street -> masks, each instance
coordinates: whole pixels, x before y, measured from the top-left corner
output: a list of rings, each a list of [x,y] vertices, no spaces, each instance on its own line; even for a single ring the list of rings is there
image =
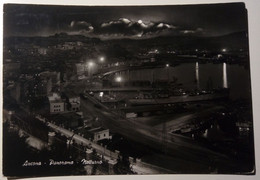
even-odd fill
[[[227,165],[230,164],[235,165],[226,156],[212,151],[200,146],[193,140],[180,135],[168,133],[164,134],[154,128],[148,127],[142,124],[136,122],[132,122],[117,116],[108,110],[95,107],[92,100],[81,98],[81,109],[85,115],[91,115],[97,117],[102,120],[102,124],[112,132],[116,132],[136,142],[138,142],[148,146],[156,150],[160,150],[164,149],[165,153],[166,153],[165,158],[169,156],[174,159],[177,158],[179,163],[183,165],[183,168],[187,165],[199,163],[202,170],[210,166],[214,161],[214,164],[221,164],[223,163]],[[166,164],[173,163],[168,162],[164,161]],[[171,168],[171,166],[168,167]]]

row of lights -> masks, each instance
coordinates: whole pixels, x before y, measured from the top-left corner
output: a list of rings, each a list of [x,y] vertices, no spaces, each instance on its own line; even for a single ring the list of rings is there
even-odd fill
[[[121,81],[122,83],[123,79],[121,76],[117,76],[115,79],[115,81],[120,83]],[[88,63],[88,67],[90,68],[94,66],[95,63],[93,61],[89,61]],[[99,62],[102,63],[105,61],[105,56],[104,58],[103,56],[99,58]],[[102,95],[100,93],[100,97],[101,96],[103,96],[103,92]]]
[[[227,50],[228,49],[224,48],[220,50],[223,52],[227,52]],[[198,52],[198,49],[195,49],[196,52]]]
[[[117,76],[115,79],[115,81],[120,83],[121,81],[122,83],[123,79],[121,76]],[[168,64],[164,65],[167,67],[170,67],[170,65]]]
[[[89,61],[88,64],[89,67],[93,67],[95,63],[93,61]],[[99,62],[102,63],[105,61],[105,56],[104,58],[103,56],[99,58]]]

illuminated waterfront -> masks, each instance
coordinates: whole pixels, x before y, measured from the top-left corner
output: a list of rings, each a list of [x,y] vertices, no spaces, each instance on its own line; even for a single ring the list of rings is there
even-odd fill
[[[167,72],[165,67],[160,68],[146,69],[131,70],[121,72],[116,74],[115,76],[120,76],[126,81],[147,81],[151,82],[161,80],[167,81],[169,76],[170,82],[177,78],[176,84],[181,84],[182,87],[189,90],[197,89],[208,90],[216,88],[230,88],[230,98],[235,99],[240,97],[244,97],[246,98],[250,97],[250,92],[247,87],[249,86],[250,75],[247,69],[243,66],[235,64],[230,64],[222,63],[216,64],[210,63],[200,64],[197,62],[195,63],[185,63],[172,67],[168,67]]]

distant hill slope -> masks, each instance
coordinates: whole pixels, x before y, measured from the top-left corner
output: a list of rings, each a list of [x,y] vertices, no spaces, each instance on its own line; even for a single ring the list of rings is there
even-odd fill
[[[123,47],[148,47],[146,48],[153,47],[162,47],[160,48],[169,47],[179,49],[183,49],[188,50],[186,49],[194,50],[195,48],[200,49],[219,49],[223,48],[238,49],[242,48],[243,49],[248,49],[248,38],[246,32],[238,32],[230,34],[216,37],[209,37],[187,36],[167,36],[157,37],[149,39],[119,39],[107,40],[103,41],[97,38],[93,38],[87,37],[80,35],[67,35],[66,33],[62,33],[47,37],[8,37],[4,38],[4,46],[11,46],[15,44],[19,45],[20,44],[30,44],[37,45],[45,47],[55,45],[69,41],[71,42],[76,41],[80,41],[85,43],[106,44],[113,45],[117,44]]]

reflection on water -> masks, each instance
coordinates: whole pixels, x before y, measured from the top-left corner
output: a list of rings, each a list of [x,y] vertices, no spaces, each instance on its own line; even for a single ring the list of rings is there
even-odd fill
[[[223,132],[219,127],[219,126],[216,122],[212,124],[210,124],[212,125],[203,132],[199,134],[201,136],[209,140],[218,141],[220,141],[224,139],[225,137],[225,136]]]
[[[226,63],[223,63],[223,88],[228,88],[227,78],[227,74]]]
[[[194,63],[184,63],[174,67],[165,67],[150,69],[144,69],[132,70],[118,73],[124,80],[135,81],[148,81],[152,82],[160,80],[167,81],[172,81],[177,78],[177,84],[181,84],[184,89],[191,90],[198,88],[208,90],[216,88],[229,88],[230,92],[231,98],[241,98],[239,97],[250,98],[250,77],[249,70],[237,64],[225,64],[227,63],[216,64],[210,63],[200,64],[198,62]]]
[[[197,89],[199,89],[199,65],[197,61],[196,63],[196,69],[195,67],[196,71],[196,79],[197,85]]]
[[[208,136],[208,130],[207,128],[203,134],[203,137],[207,138]]]

